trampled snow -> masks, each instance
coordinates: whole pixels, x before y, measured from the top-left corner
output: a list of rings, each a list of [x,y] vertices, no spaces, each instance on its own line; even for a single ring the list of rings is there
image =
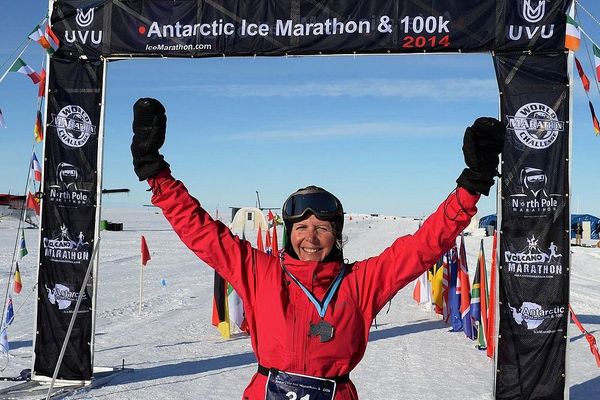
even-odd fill
[[[81,391],[68,398],[77,399],[240,399],[244,389],[257,367],[248,336],[237,334],[230,340],[223,340],[211,323],[213,284],[213,272],[180,242],[158,209],[145,207],[137,209],[103,209],[102,219],[124,223],[123,232],[101,231],[94,364],[98,366],[132,368],[131,372],[120,373],[102,387]],[[351,374],[361,399],[492,399],[494,362],[461,333],[454,333],[433,313],[413,303],[411,283],[399,293],[377,318],[377,326],[372,327],[369,346],[363,360]],[[0,365],[9,361],[1,375],[16,376],[25,368],[31,368],[34,322],[36,266],[39,235],[36,229],[24,229],[29,253],[19,264],[24,288],[20,295],[13,295],[16,317],[8,332],[11,349],[9,359],[2,358]],[[584,326],[600,340],[600,247],[573,247],[571,257],[571,304]],[[419,225],[415,219],[348,214],[344,232],[349,237],[344,253],[350,262],[378,254],[398,236],[414,232]],[[596,365],[586,340],[572,323],[569,327],[568,372],[571,400],[600,399],[600,369]],[[6,219],[0,222],[0,265],[4,292],[17,233],[17,221]],[[468,262],[473,278],[480,240],[484,240],[488,270],[491,258],[492,237],[465,236]],[[152,257],[144,271],[143,311],[139,314],[140,235],[145,235]],[[1,388],[15,383],[3,382]]]

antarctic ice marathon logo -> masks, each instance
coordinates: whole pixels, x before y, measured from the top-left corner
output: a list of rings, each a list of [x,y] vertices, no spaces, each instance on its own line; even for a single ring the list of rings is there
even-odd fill
[[[516,277],[539,278],[553,278],[562,274],[563,270],[561,262],[562,254],[558,252],[558,246],[552,241],[545,252],[538,244],[539,239],[532,234],[531,238],[526,238],[527,244],[521,251],[512,251],[508,250],[504,252],[504,260],[509,273]]]
[[[529,330],[534,330],[535,333],[553,333],[557,331],[556,329],[550,330],[540,330],[536,329],[543,323],[554,319],[561,318],[565,315],[566,309],[564,305],[555,306],[550,308],[545,308],[536,303],[530,302],[523,302],[521,307],[514,307],[508,304],[514,321],[519,325]]]
[[[77,105],[69,105],[62,108],[57,115],[52,114],[53,123],[50,125],[56,128],[58,136],[63,143],[70,147],[79,148],[86,144],[91,135],[96,135],[96,126],[92,122],[90,118],[83,108]]]
[[[511,207],[513,212],[518,213],[526,217],[537,217],[546,216],[557,211],[563,207],[563,195],[556,193],[548,193],[547,188],[548,178],[544,170],[534,167],[526,166],[521,169],[519,176],[518,184],[512,188],[513,194],[509,194],[511,201]]]
[[[78,42],[85,45],[89,42],[93,45],[97,46],[101,44],[102,38],[102,30],[97,30],[81,29],[90,27],[93,23],[96,9],[92,8],[85,10],[77,8],[75,20],[80,29],[76,30],[65,30],[65,38],[66,42],[71,43]]]
[[[564,131],[564,121],[559,121],[556,112],[550,107],[542,103],[532,102],[524,105],[518,109],[514,116],[507,115],[508,125],[508,129],[513,131],[515,135],[521,143],[530,148],[535,149],[545,149],[552,145],[556,140],[560,132]]]
[[[75,166],[65,162],[60,162],[56,169],[56,183],[49,185],[50,190],[49,195],[49,200],[56,203],[60,206],[74,207],[81,206],[92,206],[92,201],[90,191],[82,188],[82,183],[80,170]]]
[[[62,284],[56,283],[51,290],[46,284],[45,288],[47,292],[49,302],[54,305],[57,305],[59,310],[64,310],[69,308],[73,302],[77,302],[79,296],[79,292],[75,292],[70,290],[70,288]],[[82,300],[86,299],[86,295],[85,292],[82,296]]]
[[[89,242],[86,242],[83,232],[80,232],[76,241],[72,239],[67,227],[63,224],[60,228],[60,233],[53,239],[43,237],[44,256],[53,261],[67,263],[78,263],[84,261],[88,261],[90,256],[89,247]]]

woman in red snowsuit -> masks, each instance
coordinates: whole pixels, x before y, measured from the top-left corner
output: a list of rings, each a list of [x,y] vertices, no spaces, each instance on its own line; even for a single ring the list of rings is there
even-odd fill
[[[253,248],[249,243],[234,236],[224,224],[213,220],[196,199],[190,195],[182,183],[172,177],[168,165],[158,151],[164,142],[166,118],[163,106],[155,99],[140,99],[134,106],[133,141],[131,146],[136,174],[142,181],[147,179],[153,193],[152,203],[160,208],[183,242],[200,258],[230,282],[242,299],[252,345],[259,365],[242,398],[251,400],[292,399],[334,399],[338,400],[357,399],[358,395],[349,375],[364,355],[372,321],[380,310],[398,291],[416,278],[448,250],[476,212],[476,204],[480,193],[488,194],[496,171],[499,153],[502,149],[505,129],[497,120],[481,117],[466,131],[463,149],[468,166],[457,180],[458,187],[425,222],[415,234],[399,238],[378,256],[348,264],[344,261],[341,246],[343,211],[339,200],[327,191],[314,186],[302,189],[289,197],[282,210],[287,236],[286,248],[279,254],[269,255]]]

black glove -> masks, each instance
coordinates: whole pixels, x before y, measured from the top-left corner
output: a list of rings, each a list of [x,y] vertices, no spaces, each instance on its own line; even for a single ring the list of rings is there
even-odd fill
[[[166,130],[166,121],[165,108],[158,100],[150,98],[139,98],[133,106],[134,117],[132,127],[134,133],[131,146],[131,151],[133,159],[134,170],[140,181],[153,177],[161,171],[169,167],[163,156],[158,152],[160,148],[164,143]]]
[[[466,129],[464,137],[462,150],[463,150],[465,162],[468,168],[465,168],[457,180],[458,186],[462,187],[474,193],[488,195],[491,187],[494,183],[494,177],[498,175],[497,168],[499,161],[499,155],[503,149],[506,132],[506,128],[501,122],[494,118],[486,117],[480,117],[474,122],[472,126]]]

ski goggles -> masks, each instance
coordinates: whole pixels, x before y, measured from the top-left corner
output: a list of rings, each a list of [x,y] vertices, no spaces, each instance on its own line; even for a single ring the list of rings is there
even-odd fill
[[[300,190],[292,194],[285,202],[282,208],[282,215],[284,220],[294,223],[299,221],[305,218],[307,213],[310,212],[316,216],[319,220],[331,221],[343,215],[343,209],[341,204],[335,196],[323,189],[312,189]]]

